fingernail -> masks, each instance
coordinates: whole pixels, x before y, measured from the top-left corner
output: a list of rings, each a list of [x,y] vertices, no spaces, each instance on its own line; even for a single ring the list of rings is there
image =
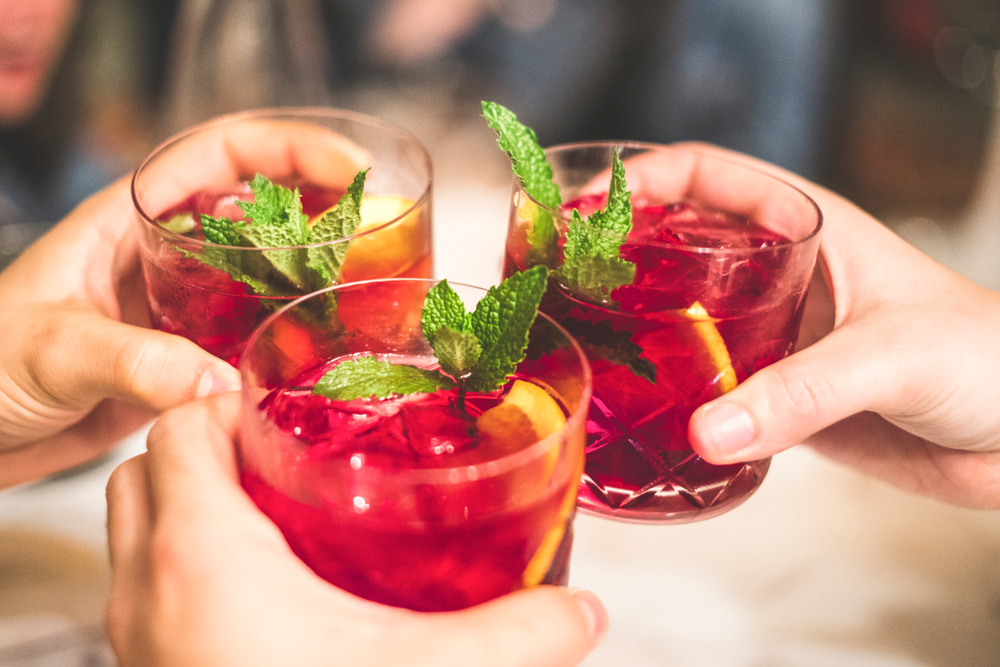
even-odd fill
[[[220,363],[211,367],[202,375],[195,395],[199,398],[214,394],[240,390],[240,373],[228,363]]]
[[[728,402],[724,402],[708,406],[702,414],[700,422],[701,438],[704,444],[714,451],[721,454],[734,454],[751,444],[755,436],[754,424],[750,416],[740,407],[734,403]]]
[[[603,604],[597,596],[589,590],[577,588],[569,588],[569,592],[577,602],[588,623],[588,633],[591,640],[595,645],[601,641],[606,633],[608,626],[608,618],[606,610]]]

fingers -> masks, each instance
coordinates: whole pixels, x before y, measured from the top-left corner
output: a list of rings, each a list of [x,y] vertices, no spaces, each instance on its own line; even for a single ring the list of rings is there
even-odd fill
[[[420,650],[421,664],[445,666],[474,664],[484,667],[507,665],[520,665],[526,667],[554,667],[576,665],[603,639],[608,624],[606,611],[597,597],[588,591],[543,586],[509,595],[468,610],[426,617],[432,628],[408,624],[401,629],[409,634],[417,633],[421,637],[408,637]]]
[[[345,190],[359,170],[371,165],[371,157],[361,148],[343,136],[306,120],[250,119],[228,120],[198,127],[176,144],[162,148],[156,159],[140,168],[134,183],[134,195],[137,203],[150,219],[154,219],[166,210],[198,191],[224,191],[260,172],[275,180],[302,178],[317,186]]]
[[[844,362],[860,352],[849,335],[841,345],[845,337],[838,330],[821,342],[759,371],[726,395],[698,408],[689,421],[689,439],[696,452],[711,463],[718,465],[765,458],[803,442],[811,435],[844,418],[863,410],[879,398],[876,394],[881,386],[876,369],[880,367],[878,359],[867,360],[855,357],[849,364]]]
[[[44,395],[38,399],[68,408],[87,408],[105,397],[121,398],[159,412],[199,397],[239,389],[239,373],[235,368],[209,354],[190,341],[177,336],[120,323],[88,310],[45,312],[25,319],[31,341],[24,367],[31,369],[35,383]]]
[[[165,413],[152,428],[147,440],[153,496],[164,521],[176,521],[187,529],[198,530],[203,526],[217,533],[219,520],[227,520],[242,530],[256,533],[261,530],[264,539],[277,539],[283,549],[287,549],[277,529],[259,512],[240,486],[234,444],[237,439],[242,396],[236,391],[189,403]],[[196,494],[190,493],[193,488],[202,490]]]
[[[13,425],[10,419],[0,420],[0,489],[43,477],[90,461],[107,452],[120,443],[123,438],[139,429],[155,416],[151,413],[132,404],[109,398],[102,402],[81,420],[73,423],[74,413],[56,410],[56,416],[41,425],[29,418]],[[9,411],[10,397],[0,397],[0,411]],[[62,422],[73,425],[47,438],[51,429],[58,430]]]
[[[145,658],[149,653],[144,625],[146,621],[144,600],[148,599],[150,592],[149,552],[153,520],[153,511],[150,501],[148,482],[147,455],[140,455],[119,465],[110,477],[107,488],[108,520],[108,544],[114,576],[108,601],[106,621],[110,641],[122,665],[136,665],[151,664]]]

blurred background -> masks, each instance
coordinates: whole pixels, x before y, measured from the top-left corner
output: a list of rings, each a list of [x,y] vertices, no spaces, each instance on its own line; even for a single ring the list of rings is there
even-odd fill
[[[266,105],[330,105],[378,115],[411,131],[425,143],[434,158],[436,271],[441,276],[484,285],[498,281],[511,177],[508,164],[479,115],[480,99],[499,100],[537,130],[542,145],[585,139],[705,140],[756,155],[809,177],[853,200],[918,247],[981,284],[1000,289],[1000,8],[996,0],[0,0],[0,267],[6,264],[90,192],[132,171],[154,147],[179,129],[222,113]],[[1000,665],[1000,521],[996,513],[959,510],[903,494],[839,468],[803,449],[778,456],[761,491],[742,508],[704,524],[670,527],[629,526],[580,517],[571,584],[592,588],[608,602],[613,624],[607,641],[584,665],[718,665],[795,667]],[[140,432],[109,458],[50,480],[0,492],[0,665],[113,665],[101,627],[108,575],[103,536],[103,484],[116,462],[144,448]]]

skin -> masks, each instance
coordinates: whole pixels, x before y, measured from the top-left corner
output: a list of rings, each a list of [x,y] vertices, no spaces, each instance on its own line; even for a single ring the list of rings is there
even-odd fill
[[[768,457],[805,442],[829,457],[915,493],[972,508],[1000,508],[1000,411],[995,406],[1000,370],[1000,295],[977,285],[921,254],[869,215],[834,193],[775,167],[713,146],[693,145],[696,151],[747,164],[797,186],[815,200],[824,214],[817,274],[809,294],[798,351],[756,374],[733,391],[697,409],[689,424],[689,436],[695,450],[710,462],[722,464]],[[637,169],[636,178],[656,170],[651,163]]]
[[[71,0],[0,0],[0,62],[0,127],[14,126],[30,117],[40,104],[48,88],[51,77],[62,56],[69,36],[78,14],[78,2]]]
[[[602,603],[591,593],[544,586],[522,591],[464,611],[427,614],[386,606],[357,598],[324,582],[292,554],[278,528],[259,512],[239,485],[234,446],[240,415],[239,395],[223,393],[164,413],[149,434],[148,452],[117,467],[108,485],[109,540],[114,576],[108,611],[109,636],[122,667],[300,665],[458,666],[465,665],[574,666],[600,642],[608,625]]]

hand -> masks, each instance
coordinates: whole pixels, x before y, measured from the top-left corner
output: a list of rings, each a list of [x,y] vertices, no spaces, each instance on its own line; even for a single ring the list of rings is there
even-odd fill
[[[754,375],[731,392],[699,408],[690,420],[689,435],[695,450],[708,461],[721,464],[763,458],[804,442],[835,459],[911,491],[969,507],[1000,508],[1000,413],[996,398],[1000,393],[1000,295],[976,285],[926,257],[858,208],[827,190],[770,165],[712,146],[695,146],[695,150],[755,166],[799,187],[817,202],[824,216],[819,263],[824,280],[813,280],[797,352]]]
[[[239,388],[239,372],[186,339],[149,329],[149,315],[138,251],[138,227],[128,180],[124,178],[84,202],[0,275],[0,488],[59,471],[100,455],[161,411],[198,397]],[[342,136],[317,126],[250,120],[217,125],[200,140],[175,146],[149,170],[158,185],[152,193],[142,193],[155,215],[222,176],[252,174],[266,164],[274,174],[296,174],[322,186],[345,187],[371,157]]]
[[[381,605],[352,596],[320,579],[292,553],[277,527],[260,512],[239,485],[233,443],[239,420],[239,395],[229,393],[192,403],[164,414],[149,433],[148,453],[125,462],[114,472],[108,485],[109,539],[114,574],[108,614],[111,641],[122,667],[300,665],[350,664],[389,667],[400,665],[547,665],[575,665],[599,642],[607,623],[602,604],[591,593],[548,587],[522,591],[464,611],[427,614]]]
[[[237,371],[183,338],[149,330],[143,281],[138,261],[134,216],[128,179],[122,179],[83,203],[0,274],[0,440],[0,488],[65,469],[103,453],[162,410],[214,391],[228,391],[240,386]]]

